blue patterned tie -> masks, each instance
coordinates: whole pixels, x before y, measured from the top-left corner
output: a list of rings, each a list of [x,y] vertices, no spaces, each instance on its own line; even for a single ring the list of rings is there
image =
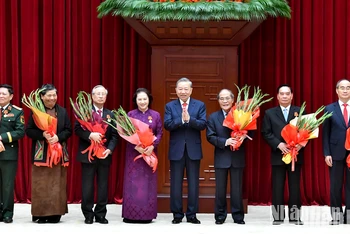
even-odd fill
[[[286,122],[287,122],[288,116],[288,111],[285,107],[283,110],[283,114]]]

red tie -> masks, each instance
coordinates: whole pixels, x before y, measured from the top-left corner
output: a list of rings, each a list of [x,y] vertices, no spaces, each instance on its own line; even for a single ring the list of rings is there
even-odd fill
[[[102,117],[102,111],[100,109],[96,112]]]
[[[185,101],[182,105],[183,109],[183,111],[186,111],[187,103]]]
[[[348,116],[347,105],[349,104],[343,104],[344,108],[343,113],[344,119],[346,126],[348,126],[348,122],[349,118]]]

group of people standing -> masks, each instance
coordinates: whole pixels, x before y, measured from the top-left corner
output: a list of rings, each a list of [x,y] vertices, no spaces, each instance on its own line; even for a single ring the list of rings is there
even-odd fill
[[[157,217],[157,173],[143,160],[133,160],[137,155],[144,154],[149,155],[153,152],[157,153],[157,147],[163,136],[163,126],[170,134],[168,156],[170,163],[170,208],[173,215],[172,224],[180,224],[185,216],[188,223],[201,224],[196,215],[199,210],[199,184],[200,162],[202,158],[201,131],[206,130],[206,138],[214,147],[214,163],[216,184],[214,218],[216,224],[224,224],[228,211],[226,201],[228,175],[230,175],[230,210],[234,223],[245,224],[242,191],[243,172],[245,165],[245,142],[236,150],[231,149],[239,140],[231,137],[231,129],[222,126],[226,116],[234,104],[234,93],[228,89],[222,89],[217,96],[220,109],[207,117],[205,103],[191,97],[192,91],[192,82],[187,78],[182,78],[177,81],[175,90],[178,98],[166,104],[163,123],[160,113],[149,108],[154,98],[146,88],[138,88],[132,98],[137,108],[128,112],[128,116],[148,124],[156,139],[151,146],[134,145],[128,142],[126,147],[122,215],[123,221],[127,223],[149,223]],[[55,134],[43,131],[37,126],[31,114],[25,127],[23,109],[11,104],[13,90],[11,85],[0,85],[0,106],[2,112],[0,116],[0,221],[12,224],[14,209],[14,184],[17,166],[18,152],[18,141],[26,135],[32,139],[32,191],[31,204],[32,221],[39,223],[58,223],[63,215],[68,213],[66,189],[67,168],[60,164],[50,167],[37,165],[46,160],[49,153],[49,145],[59,142],[62,146],[64,156],[68,161],[67,141],[73,133],[73,129],[66,109],[57,104],[57,89],[51,84],[42,85],[40,96],[41,100],[47,114],[57,118],[57,130]],[[281,130],[300,112],[300,107],[292,105],[293,95],[292,88],[285,83],[277,88],[277,98],[279,105],[266,111],[262,121],[261,134],[271,148],[272,186],[272,207],[273,225],[283,224],[285,217],[284,185],[287,177],[289,189],[288,210],[289,222],[302,226],[301,213],[300,181],[303,158],[303,147],[297,144],[298,158],[293,172],[290,164],[285,164],[281,159],[283,154],[289,153],[290,149],[281,136]],[[108,178],[113,152],[118,142],[118,131],[109,125],[104,136],[97,132],[91,132],[75,121],[74,132],[80,139],[76,158],[82,165],[82,195],[81,208],[86,224],[98,223],[107,224]],[[347,169],[346,157],[349,152],[344,147],[348,125],[350,106],[350,80],[342,79],[335,85],[339,100],[327,106],[325,110],[334,114],[323,123],[323,145],[326,164],[329,166],[332,225],[343,223],[349,223],[347,213],[350,208],[350,173]],[[97,85],[92,90],[93,111],[100,114],[103,119],[113,115],[111,111],[104,107],[108,92],[102,85]],[[93,141],[100,143],[105,138],[103,157],[89,161],[88,152],[82,153]],[[183,183],[185,171],[188,185],[188,202],[185,212],[183,208]],[[345,170],[346,212],[342,208],[342,190]],[[95,178],[97,183],[97,199],[95,205]],[[249,130],[248,135],[256,134]]]

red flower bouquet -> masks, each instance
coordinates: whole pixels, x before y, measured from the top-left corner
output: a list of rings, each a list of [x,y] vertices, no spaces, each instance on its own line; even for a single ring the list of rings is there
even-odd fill
[[[149,127],[149,125],[137,119],[128,116],[121,106],[117,111],[113,110],[114,117],[112,120],[115,124],[108,123],[117,130],[120,136],[127,141],[132,144],[141,146],[142,148],[146,148],[152,145],[157,138]],[[153,172],[155,172],[157,168],[158,163],[158,159],[154,152],[149,155],[141,154],[134,158],[134,161],[139,160],[137,159],[143,158],[146,163],[151,167]]]
[[[53,137],[57,132],[57,118],[53,117],[46,113],[45,108],[40,98],[41,89],[37,89],[34,91],[32,91],[28,97],[24,94],[22,98],[22,103],[29,108],[30,108],[33,114],[32,116],[35,123],[37,127],[43,131],[47,131]],[[53,164],[56,165],[61,162],[63,166],[68,166],[70,162],[64,162],[63,157],[62,145],[58,142],[52,144],[48,144],[48,150],[46,160],[46,162],[35,161],[33,165],[39,166],[43,166],[52,167]]]
[[[70,102],[73,108],[75,117],[80,124],[82,128],[91,132],[96,132],[100,133],[103,137],[101,142],[96,142],[92,140],[90,142],[90,146],[81,153],[85,153],[88,152],[88,157],[89,161],[94,160],[94,157],[100,158],[104,158],[103,152],[107,149],[103,144],[107,141],[104,137],[106,130],[108,126],[103,120],[103,119],[99,114],[92,110],[92,103],[90,94],[89,94],[81,90],[78,94],[75,103],[70,97]],[[107,119],[110,121],[110,118]]]
[[[237,85],[238,93],[236,103],[231,109],[223,122],[223,126],[230,128],[232,130],[231,137],[236,139],[237,143],[235,145],[231,146],[231,150],[238,150],[244,139],[247,138],[252,139],[247,135],[249,130],[256,130],[257,126],[256,121],[260,114],[260,110],[259,108],[263,103],[273,100],[271,98],[264,100],[262,99],[269,94],[263,94],[259,88],[254,88],[254,93],[252,98],[248,99],[250,86],[245,85],[241,90]],[[241,95],[244,94],[244,100],[241,101]]]
[[[287,144],[290,151],[289,153],[283,155],[282,161],[283,161],[287,164],[292,163],[292,171],[294,171],[298,153],[297,146],[299,145],[305,147],[309,139],[313,139],[318,137],[319,131],[319,126],[323,123],[325,119],[329,118],[333,113],[324,113],[318,120],[316,117],[319,113],[323,111],[325,107],[323,106],[318,109],[315,113],[306,115],[302,115],[305,109],[305,101],[301,106],[299,114],[284,127],[281,132],[281,135]]]

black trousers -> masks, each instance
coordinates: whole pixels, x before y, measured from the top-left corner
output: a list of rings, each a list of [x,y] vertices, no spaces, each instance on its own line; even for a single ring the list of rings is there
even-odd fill
[[[288,207],[288,215],[290,220],[299,220],[300,218],[301,201],[300,192],[301,164],[295,164],[295,171],[291,171],[291,164],[286,164],[284,165],[273,165],[272,168],[272,213],[274,220],[280,220],[280,221],[285,219],[285,212],[284,207],[285,203],[284,198],[284,192],[286,177],[288,178],[288,188],[289,192]]]
[[[242,193],[242,188],[243,168],[235,168],[231,166],[230,168],[215,168],[215,181],[216,185],[215,202],[215,220],[225,220],[227,216],[227,205],[226,198],[227,192],[228,172],[230,175],[230,203],[232,218],[237,221],[240,221],[244,219],[244,213]]]
[[[106,206],[108,201],[108,180],[110,165],[105,165],[98,162],[93,164],[87,163],[82,163],[82,199],[81,208],[85,218],[101,217],[105,217],[107,212]],[[97,202],[95,207],[93,211],[94,204],[95,184],[95,177],[96,175],[97,193]]]
[[[198,211],[199,195],[199,176],[200,160],[191,160],[188,155],[185,147],[185,151],[183,157],[179,160],[176,161],[172,160],[170,162],[170,199],[171,212],[173,213],[174,218],[178,218],[182,219],[184,217],[182,199],[184,173],[185,167],[186,169],[187,180],[188,186],[188,204],[186,212],[186,217],[191,218],[195,216]]]
[[[15,179],[17,168],[17,161],[15,160],[1,160],[0,163],[0,214],[3,218],[8,217],[12,218],[14,214],[14,189]]]

